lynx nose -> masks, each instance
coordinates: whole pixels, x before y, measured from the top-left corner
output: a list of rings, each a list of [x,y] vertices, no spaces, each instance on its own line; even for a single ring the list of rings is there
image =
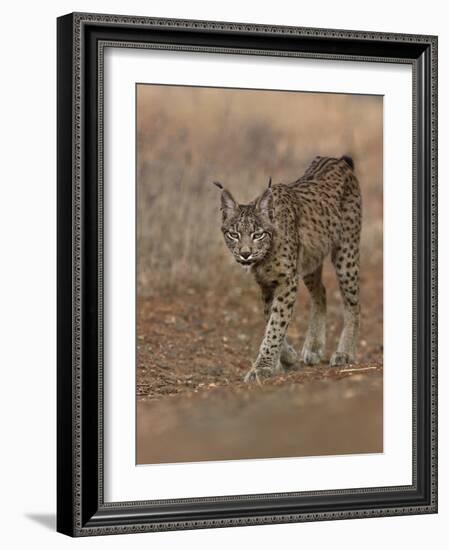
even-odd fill
[[[251,256],[251,251],[249,250],[241,250],[240,252],[240,256],[244,259],[246,260],[247,259]]]

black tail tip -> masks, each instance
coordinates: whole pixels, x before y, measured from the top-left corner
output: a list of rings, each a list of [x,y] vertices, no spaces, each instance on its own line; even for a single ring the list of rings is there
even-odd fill
[[[352,157],[345,155],[344,154],[341,158],[341,160],[345,161],[350,167],[353,171],[354,169],[354,162],[352,158]]]

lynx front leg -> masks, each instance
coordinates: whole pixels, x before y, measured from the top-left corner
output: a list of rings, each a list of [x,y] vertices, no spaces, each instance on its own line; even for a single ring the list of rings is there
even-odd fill
[[[264,338],[260,347],[257,359],[245,378],[245,382],[250,382],[254,380],[258,380],[260,376],[270,376],[282,369],[281,362],[281,356],[285,343],[285,339],[287,331],[292,315],[294,305],[296,300],[297,286],[296,280],[292,278],[279,285],[272,290],[272,295],[271,304],[267,310],[267,321]]]
[[[287,336],[285,336],[283,344],[281,349],[280,360],[283,366],[290,367],[296,363],[298,359],[298,354],[288,341]],[[266,323],[268,323],[270,318],[271,309],[274,293],[274,287],[265,286],[261,286],[261,290],[263,303],[264,307],[264,318]]]

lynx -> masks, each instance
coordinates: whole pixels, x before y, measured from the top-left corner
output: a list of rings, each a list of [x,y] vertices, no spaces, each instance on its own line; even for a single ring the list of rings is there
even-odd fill
[[[237,262],[251,271],[260,288],[264,306],[265,332],[256,360],[244,379],[249,382],[281,372],[297,362],[297,354],[287,340],[286,336],[295,305],[299,278],[303,279],[312,299],[309,325],[300,357],[303,364],[314,365],[322,362],[325,348],[326,330],[326,292],[322,282],[323,261],[329,254],[335,269],[343,302],[344,324],[337,349],[330,358],[330,366],[345,365],[354,361],[358,335],[360,313],[359,296],[359,247],[361,227],[361,196],[352,158],[346,156],[335,158],[317,156],[301,178],[291,183],[271,185],[271,178],[267,189],[250,204],[238,204],[221,183],[214,182],[221,190],[222,232],[227,246]]]

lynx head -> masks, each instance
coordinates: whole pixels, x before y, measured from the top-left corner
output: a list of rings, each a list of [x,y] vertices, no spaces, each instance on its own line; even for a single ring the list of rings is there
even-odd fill
[[[273,201],[270,178],[269,186],[262,195],[249,204],[245,205],[236,202],[230,192],[223,188],[219,182],[213,183],[221,189],[222,230],[226,244],[237,262],[243,266],[249,267],[261,261],[270,249],[274,233],[273,214]]]

